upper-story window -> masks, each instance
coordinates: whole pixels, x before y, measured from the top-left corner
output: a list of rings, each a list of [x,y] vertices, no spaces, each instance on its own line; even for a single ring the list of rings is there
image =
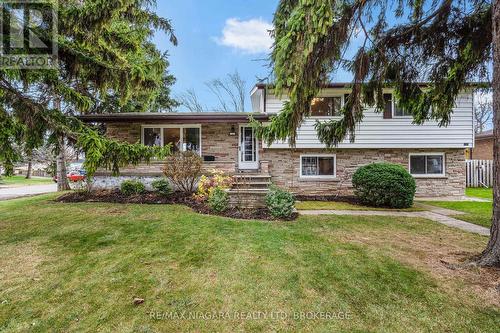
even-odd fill
[[[196,125],[162,126],[155,126],[151,126],[143,127],[142,132],[142,144],[150,146],[165,146],[171,143],[172,151],[194,151],[200,154],[201,152],[201,127]]]
[[[310,112],[311,116],[316,117],[322,117],[335,116],[339,115],[343,103],[342,96],[334,96],[330,97],[318,97],[313,99],[311,103]]]
[[[401,117],[410,117],[413,115],[412,114],[399,107],[395,97],[394,94],[390,93],[386,93],[385,95],[384,93],[385,108],[385,112],[389,114],[394,118]]]

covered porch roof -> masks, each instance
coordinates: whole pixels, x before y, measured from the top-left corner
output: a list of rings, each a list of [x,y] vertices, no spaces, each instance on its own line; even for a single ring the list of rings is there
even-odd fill
[[[79,119],[85,122],[94,123],[138,123],[142,122],[155,123],[187,124],[204,123],[209,123],[248,122],[251,116],[254,120],[262,121],[266,121],[270,118],[267,114],[259,113],[235,112],[185,112],[155,113],[145,112],[143,113],[119,113],[97,114],[91,114],[78,116]]]

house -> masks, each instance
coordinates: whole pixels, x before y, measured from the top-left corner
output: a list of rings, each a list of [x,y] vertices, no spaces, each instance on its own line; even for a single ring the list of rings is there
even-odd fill
[[[357,128],[355,141],[351,143],[347,139],[334,149],[327,149],[319,142],[314,127],[315,122],[335,118],[350,91],[349,84],[336,83],[325,86],[311,104],[311,115],[299,129],[295,147],[291,147],[285,142],[278,142],[269,146],[256,138],[254,130],[248,124],[250,114],[254,119],[264,122],[281,111],[284,100],[277,98],[270,87],[263,84],[256,85],[251,92],[252,113],[125,113],[81,116],[84,121],[105,123],[108,137],[132,143],[141,142],[147,145],[161,145],[172,143],[180,150],[195,150],[204,158],[206,170],[218,169],[239,175],[261,177],[300,195],[352,195],[351,177],[360,166],[375,162],[397,163],[407,168],[416,179],[418,196],[463,196],[465,188],[465,163],[464,150],[474,144],[472,113],[473,106],[472,91],[465,91],[458,96],[450,124],[446,127],[439,127],[436,121],[429,121],[422,125],[412,125],[412,117],[399,108],[390,89],[383,94],[386,104],[384,113],[378,113],[372,108],[366,108],[364,121]],[[139,177],[146,182],[161,175],[162,161],[154,161],[150,164],[121,169],[121,178],[111,177],[110,173],[103,170],[96,174],[96,187],[117,186],[122,179]]]
[[[469,159],[482,160],[493,160],[493,130],[489,130],[475,135],[475,143],[474,148],[470,150]]]

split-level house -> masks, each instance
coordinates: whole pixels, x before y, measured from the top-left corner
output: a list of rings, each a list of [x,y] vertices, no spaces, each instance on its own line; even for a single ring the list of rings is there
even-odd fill
[[[411,116],[399,107],[390,89],[384,92],[385,108],[384,112],[377,113],[374,108],[367,107],[363,122],[357,126],[354,142],[344,141],[333,149],[327,149],[318,139],[314,126],[315,122],[337,118],[346,97],[350,92],[349,84],[338,84],[326,85],[311,103],[310,114],[299,129],[295,147],[291,147],[287,142],[278,142],[268,146],[257,138],[253,128],[249,126],[249,116],[264,123],[281,111],[285,98],[279,100],[270,87],[263,84],[256,85],[251,92],[252,112],[246,113],[227,112],[179,113],[122,113],[81,116],[86,122],[105,123],[108,137],[129,143],[141,142],[146,145],[164,145],[171,143],[175,149],[196,151],[203,158],[205,170],[222,170],[228,173],[268,181],[302,195],[352,195],[351,177],[360,166],[376,162],[388,162],[402,165],[415,177],[417,185],[417,196],[463,196],[465,188],[465,174],[464,149],[473,147],[474,141],[473,122],[473,90],[462,92],[457,98],[450,124],[446,127],[439,127],[437,122],[429,121],[422,125],[413,125]],[[112,177],[109,171],[102,170],[97,173],[95,187],[116,187],[123,179],[138,178],[147,183],[162,175],[163,161],[154,161],[147,165],[123,168],[119,177]]]

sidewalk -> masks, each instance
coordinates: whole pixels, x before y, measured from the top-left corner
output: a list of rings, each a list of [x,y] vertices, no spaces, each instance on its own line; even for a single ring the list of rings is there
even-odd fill
[[[299,214],[304,215],[342,215],[365,216],[375,216],[414,217],[428,219],[445,225],[481,235],[486,236],[490,236],[490,229],[480,226],[451,217],[448,215],[459,215],[464,213],[451,210],[432,207],[433,206],[426,206],[430,211],[414,212],[381,211],[366,211],[344,210],[298,210]]]
[[[16,187],[8,187],[0,188],[0,201],[5,200],[35,195],[47,193],[56,192],[57,190],[57,184],[48,184],[44,185],[35,185]]]

